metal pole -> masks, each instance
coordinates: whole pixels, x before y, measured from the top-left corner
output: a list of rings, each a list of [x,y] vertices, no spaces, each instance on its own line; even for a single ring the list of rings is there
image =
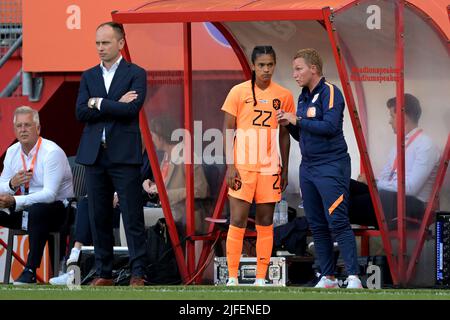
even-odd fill
[[[139,121],[145,145],[149,158],[150,163],[157,187],[161,203],[161,204],[168,228],[170,238],[181,277],[184,284],[188,279],[188,273],[184,255],[177,231],[174,221],[167,193],[162,176],[153,142],[147,120],[144,108],[142,108],[139,115]],[[131,62],[131,57],[127,43],[125,38],[125,45],[122,52],[126,60]]]
[[[23,72],[22,75],[22,95],[31,97],[33,92],[32,79],[31,73],[29,72]]]
[[[191,23],[183,23],[184,60],[184,126],[187,132],[187,135],[184,140],[185,153],[186,189],[186,234],[190,236],[195,234],[194,195],[193,145],[194,147],[193,126],[192,97],[192,46]],[[190,277],[194,274],[195,268],[195,241],[189,238],[186,243],[187,255],[187,266]]]
[[[13,250],[12,249],[12,254],[15,259],[23,266],[25,267],[26,266],[26,262]],[[1,239],[0,240],[0,245],[2,246],[6,249],[8,248],[8,244],[6,243]],[[37,274],[36,273],[36,278],[39,282],[44,283],[46,282]],[[7,231],[10,232],[12,231]]]
[[[5,64],[7,60],[11,57],[18,48],[22,46],[22,34],[13,44],[6,53],[0,60],[0,68]]]
[[[20,70],[13,78],[4,89],[0,94],[0,98],[9,97],[10,97],[20,84],[22,70]]]
[[[352,123],[352,124],[365,173],[367,177],[368,185],[381,234],[383,243],[394,284],[397,284],[397,276],[398,272],[396,262],[393,256],[392,251],[391,244],[388,238],[388,230],[384,215],[384,214],[377,188],[375,183],[374,176],[360,122],[349,80],[346,68],[345,63],[341,57],[337,42],[338,36],[331,23],[331,9],[327,7],[323,9],[323,17],[337,67],[343,90]]]
[[[406,256],[407,252],[406,239],[405,208],[405,130],[404,107],[404,19],[403,15],[404,11],[404,5],[403,1],[397,1],[395,8],[395,34],[396,56],[396,69],[399,70],[399,76],[396,82],[396,116],[397,166],[397,220],[399,244],[398,249],[398,263],[399,279],[401,284],[405,286],[406,274]]]
[[[413,274],[425,240],[425,232],[430,223],[431,218],[438,200],[438,196],[443,184],[445,176],[450,160],[450,133],[447,139],[446,147],[441,159],[437,173],[436,180],[434,184],[432,193],[430,196],[426,209],[423,220],[422,220],[418,234],[418,239],[415,248],[408,266],[406,277],[406,282],[409,282]]]

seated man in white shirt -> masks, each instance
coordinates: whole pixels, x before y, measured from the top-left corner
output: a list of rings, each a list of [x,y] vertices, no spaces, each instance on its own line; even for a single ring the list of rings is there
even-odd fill
[[[405,96],[405,178],[406,216],[421,221],[436,178],[440,154],[439,150],[430,137],[426,135],[418,125],[421,114],[421,108],[419,100],[408,92]],[[388,225],[394,228],[397,224],[397,183],[396,146],[393,146],[389,154],[387,162],[377,179],[377,185]],[[360,176],[359,182],[352,180],[350,187],[350,197],[349,220],[353,224],[377,226],[377,223],[365,176]],[[396,124],[396,98],[392,98],[387,101],[390,118],[389,122],[395,134],[397,133]]]
[[[38,112],[30,107],[23,106],[16,109],[14,115],[14,130],[18,142],[8,148],[4,161],[3,170],[0,177],[0,225],[4,227],[27,230],[29,237],[29,252],[25,268],[19,278],[14,281],[15,285],[36,283],[36,270],[40,265],[46,241],[50,232],[59,230],[65,220],[67,212],[64,203],[65,199],[73,197],[73,186],[71,170],[65,153],[58,145],[51,141],[40,137],[40,124]]]

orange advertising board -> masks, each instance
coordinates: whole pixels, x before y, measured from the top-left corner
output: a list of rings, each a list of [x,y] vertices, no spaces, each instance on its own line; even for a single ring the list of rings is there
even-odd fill
[[[28,235],[23,236],[16,236],[14,242],[14,252],[25,262],[27,261],[29,249]],[[46,244],[42,258],[40,267],[36,270],[38,276],[46,282],[48,282],[50,275],[50,260],[48,248]],[[18,278],[22,272],[24,267],[20,262],[13,258],[11,269],[10,282]],[[4,276],[3,272],[5,268],[6,258],[6,248],[0,245],[0,278],[3,282]],[[8,229],[0,226],[0,239],[7,243],[8,237]]]
[[[140,0],[46,0],[23,0],[23,70],[31,72],[79,72],[99,63],[95,45],[95,30],[100,23],[111,20],[111,12],[115,10],[127,10],[138,6],[146,1]],[[139,63],[146,60],[145,67],[149,70],[179,70],[183,60],[182,35],[182,24],[175,25],[153,26],[147,25],[125,26],[126,31],[129,35],[131,57],[135,56],[140,58]],[[196,69],[210,69],[213,65],[215,70],[234,70],[241,69],[239,64],[230,47],[219,42],[203,23],[197,23],[192,26],[193,51],[193,64]],[[171,52],[175,54],[158,55],[158,59],[145,58],[157,44],[157,52]],[[150,28],[152,32],[145,32]]]

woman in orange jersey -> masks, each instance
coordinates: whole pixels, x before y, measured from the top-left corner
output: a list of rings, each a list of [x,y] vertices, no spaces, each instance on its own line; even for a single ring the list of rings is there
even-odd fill
[[[224,139],[227,162],[227,172],[226,177],[229,188],[228,192],[231,214],[230,225],[227,238],[226,249],[229,277],[227,285],[239,285],[237,277],[244,236],[249,210],[253,200],[256,204],[256,219],[257,241],[256,245],[257,261],[257,271],[255,285],[264,285],[273,245],[273,216],[275,203],[281,200],[281,194],[287,186],[290,139],[288,130],[278,125],[277,114],[282,110],[286,112],[295,112],[292,93],[271,80],[276,64],[276,54],[271,46],[256,46],[253,50],[251,58],[252,66],[252,79],[232,87],[221,109],[225,112],[224,127]],[[277,131],[279,127],[279,142],[277,145]],[[235,137],[232,141],[226,141],[229,136]],[[278,152],[278,144],[281,155],[281,164]],[[233,135],[227,134],[231,131]]]

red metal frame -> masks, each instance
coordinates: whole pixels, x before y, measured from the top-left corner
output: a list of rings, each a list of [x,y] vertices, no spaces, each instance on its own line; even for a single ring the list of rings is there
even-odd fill
[[[376,186],[372,167],[370,162],[364,137],[362,132],[361,125],[349,81],[344,61],[341,57],[338,41],[337,31],[333,28],[331,20],[331,11],[329,7],[323,9],[323,17],[335,60],[350,115],[363,166],[367,179],[372,201],[380,229],[381,235],[392,277],[394,284],[397,284],[397,265],[393,255],[391,245],[388,236],[388,230],[378,191]]]
[[[194,272],[195,264],[195,242],[188,237],[195,234],[194,198],[194,185],[193,162],[193,125],[192,102],[192,48],[191,23],[183,23],[184,61],[184,120],[185,130],[189,133],[187,137],[184,138],[185,155],[186,189],[186,233],[188,236],[186,243],[187,265],[190,278],[191,278]]]
[[[405,205],[405,138],[404,105],[404,5],[403,1],[397,1],[395,5],[395,37],[396,59],[396,68],[401,71],[396,84],[396,124],[397,160],[397,213],[399,246],[398,253],[398,270],[399,280],[402,285],[405,284],[406,252],[407,248],[406,243]]]
[[[419,233],[418,231],[419,237],[410,260],[406,274],[406,283],[410,280],[414,272],[420,254],[425,240],[425,233],[427,229],[431,222],[432,214],[436,205],[438,201],[438,196],[443,184],[447,168],[449,164],[450,158],[450,135],[449,133],[447,140],[446,146],[440,162],[435,183],[433,187],[433,190],[430,196],[424,216],[420,226]]]
[[[358,103],[357,104],[357,109],[359,113],[359,117],[361,124],[363,133],[366,138],[368,133],[367,111],[366,100],[364,90],[362,86],[362,81],[355,81],[354,83],[355,87],[355,91]],[[340,52],[348,63],[349,69],[351,71],[353,67],[357,67],[355,61],[351,52],[343,39],[338,35],[338,42],[341,46],[341,50]],[[326,31],[326,27],[324,21],[320,21],[319,23]],[[342,7],[338,12],[343,12]]]
[[[368,131],[367,110],[366,101],[363,87],[361,81],[355,81],[354,84],[355,88],[355,92],[357,100],[357,107],[356,109],[359,113],[359,117],[361,124],[362,130],[364,137],[368,137]],[[356,67],[356,64],[351,53],[346,44],[340,36],[338,40],[342,47],[341,53],[346,61],[348,61],[349,69],[350,71],[354,67]],[[360,173],[365,174],[363,167],[361,159],[360,160]],[[366,142],[367,149],[369,146],[367,140]],[[364,236],[361,241],[366,241]]]
[[[184,282],[188,280],[188,271],[182,248],[174,221],[166,190],[165,188],[153,142],[147,120],[144,109],[142,110],[139,117],[140,127],[144,139],[144,143],[146,148],[153,174],[156,183],[161,204],[168,228],[170,238],[176,259],[180,274]]]
[[[354,83],[356,96],[358,102],[356,110],[359,112],[359,117],[364,137],[367,137],[368,131],[367,133],[368,128],[367,113],[366,101],[363,87],[361,81],[355,81]],[[340,43],[342,51],[340,51],[344,58],[344,60],[348,61],[349,69],[350,71],[354,67],[356,67],[356,64],[351,53],[343,39],[338,35],[338,43]],[[363,169],[363,165],[360,159],[360,172],[365,174]],[[326,30],[324,22],[320,21],[321,26]],[[365,242],[367,238],[364,237]]]
[[[322,20],[322,10],[309,9],[307,10],[289,10],[291,11],[277,10],[270,11],[264,10],[244,10],[240,11],[234,10],[227,10],[214,12],[210,11],[177,11],[155,12],[135,12],[121,11],[113,13],[114,21],[121,23],[131,23],[135,24],[142,23],[149,23],[150,20],[153,23],[175,23],[194,22],[217,21],[268,21],[278,20]]]
[[[362,86],[362,81],[354,81],[355,89],[355,93],[358,101],[357,108],[359,114],[358,116],[360,120],[363,134],[364,134],[364,137],[367,137],[368,131],[367,111],[366,100],[364,90]],[[344,58],[348,63],[350,71],[354,67],[356,67],[356,64],[352,54],[345,42],[341,37],[338,37],[338,42],[343,50],[341,50],[341,54],[343,54]]]
[[[144,109],[140,110],[139,119],[140,127],[144,140],[145,148],[146,148],[153,174],[156,183],[161,204],[168,228],[170,238],[176,259],[180,274],[184,283],[188,278],[188,271],[182,248],[174,221],[169,201],[165,187],[155,149]],[[126,40],[122,53],[127,61],[131,61],[131,58]],[[114,13],[113,15],[113,22],[114,20]]]

